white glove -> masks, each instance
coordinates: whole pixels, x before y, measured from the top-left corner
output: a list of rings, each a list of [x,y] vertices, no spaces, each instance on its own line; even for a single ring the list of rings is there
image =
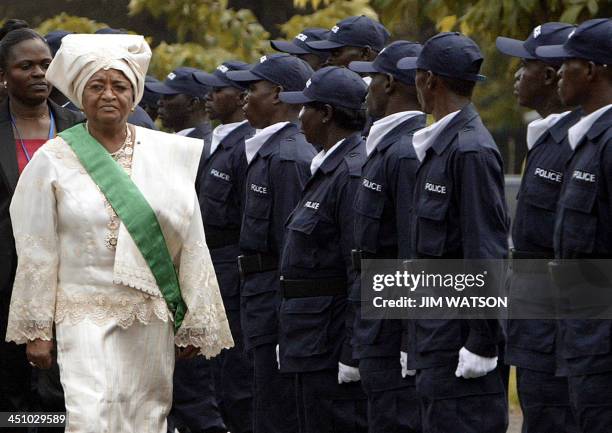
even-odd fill
[[[338,365],[338,384],[353,382],[360,381],[360,374],[358,368],[349,366],[339,362]]]
[[[276,347],[276,356],[277,366],[280,371],[280,361],[279,348],[279,344],[277,344]]]
[[[498,357],[489,358],[480,356],[471,352],[464,347],[462,347],[459,352],[459,358],[457,368],[455,373],[456,377],[462,377],[467,379],[481,377],[494,370],[497,365]]]
[[[402,351],[400,352],[400,356],[401,372],[402,378],[404,378],[408,376],[415,376],[416,374],[416,370],[409,370],[407,366],[407,353]]]

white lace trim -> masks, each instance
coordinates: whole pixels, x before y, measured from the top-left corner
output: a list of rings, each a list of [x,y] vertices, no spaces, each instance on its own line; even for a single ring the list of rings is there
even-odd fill
[[[123,329],[130,327],[135,320],[147,326],[154,317],[166,323],[171,316],[164,299],[150,296],[132,290],[124,295],[114,296],[108,296],[102,293],[88,294],[67,297],[62,295],[61,290],[58,295],[55,314],[55,323],[66,323],[72,325],[76,324],[86,319],[97,325],[102,325],[110,323],[115,323]]]

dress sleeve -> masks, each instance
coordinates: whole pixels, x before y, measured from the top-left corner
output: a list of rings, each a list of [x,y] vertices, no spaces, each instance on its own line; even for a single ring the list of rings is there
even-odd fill
[[[206,245],[200,210],[194,191],[194,209],[189,228],[180,255],[180,263],[178,271],[182,296],[187,306],[187,312],[180,328],[175,336],[175,342],[177,346],[182,347],[192,345],[200,349],[200,354],[208,358],[215,357],[223,348],[230,348],[234,345],[222,300],[218,283],[209,251]]]
[[[6,340],[21,344],[37,339],[52,341],[58,276],[59,258],[56,199],[57,181],[57,169],[48,154],[41,149],[36,154],[21,175],[12,200],[10,211],[18,258],[18,264],[11,299]]]

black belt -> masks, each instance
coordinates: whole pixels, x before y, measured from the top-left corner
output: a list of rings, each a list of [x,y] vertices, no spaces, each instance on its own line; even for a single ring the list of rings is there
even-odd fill
[[[205,236],[207,245],[209,249],[214,249],[224,247],[230,245],[235,245],[239,243],[240,233],[240,229],[222,229],[208,226],[210,227],[205,226]]]
[[[572,261],[568,260],[560,261],[552,261],[548,263],[549,272],[552,280],[560,289],[568,289],[577,285],[586,283],[594,286],[607,288],[612,287],[612,280],[610,276],[610,270],[601,268],[606,264],[585,259]]]
[[[521,251],[513,249],[511,252],[511,266],[513,271],[519,273],[548,273],[548,260],[552,260],[554,257],[554,253],[540,252]]]
[[[397,250],[372,253],[363,250],[353,249],[351,253],[352,264],[355,271],[361,271],[361,260],[384,259],[391,259],[389,260],[397,259]]]
[[[317,279],[312,279],[292,280],[281,277],[280,283],[281,291],[281,296],[284,298],[300,298],[325,296],[347,295],[347,280],[343,278]]]
[[[250,274],[274,270],[278,268],[278,258],[275,256],[264,254],[254,254],[252,255],[240,255],[238,258],[238,264],[239,270],[242,276],[248,275]]]

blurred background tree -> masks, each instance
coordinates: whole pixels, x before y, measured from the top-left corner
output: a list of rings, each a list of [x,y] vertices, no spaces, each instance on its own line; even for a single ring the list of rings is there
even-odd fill
[[[612,16],[612,0],[308,0],[64,0],[41,0],[25,2],[21,0],[3,0],[0,4],[0,16],[26,19],[43,34],[51,30],[60,29],[78,32],[92,32],[101,27],[111,26],[146,35],[154,50],[150,72],[160,79],[176,67],[182,65],[211,70],[222,61],[235,58],[251,62],[270,50],[268,39],[279,37],[291,39],[304,27],[330,27],[347,16],[364,14],[381,20],[396,39],[423,41],[439,31],[460,31],[470,36],[480,45],[485,56],[483,72],[489,79],[476,87],[475,100],[485,122],[494,135],[502,151],[508,172],[518,172],[524,153],[525,111],[517,107],[512,91],[513,77],[518,61],[499,54],[495,48],[495,38],[500,35],[524,39],[535,25],[549,21],[578,23],[589,18]]]

